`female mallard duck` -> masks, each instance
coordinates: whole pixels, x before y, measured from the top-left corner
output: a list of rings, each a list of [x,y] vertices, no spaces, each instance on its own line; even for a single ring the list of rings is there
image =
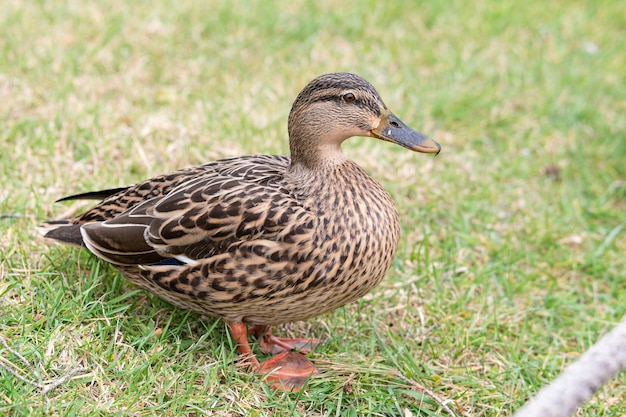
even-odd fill
[[[306,354],[317,340],[277,338],[267,331],[271,325],[310,318],[334,309],[362,297],[378,284],[390,267],[399,241],[399,219],[394,203],[383,187],[343,154],[340,145],[351,136],[367,136],[396,143],[416,152],[439,153],[439,144],[408,127],[388,109],[372,85],[356,74],[334,73],[320,76],[309,83],[296,98],[287,121],[291,156],[245,156],[222,160],[173,172],[127,187],[76,195],[61,199],[103,199],[100,203],[77,218],[49,222],[46,237],[68,244],[85,246],[96,255],[114,265],[129,280],[179,307],[226,320],[240,355],[245,356],[254,370],[271,375],[272,384],[298,390],[315,369],[312,363],[294,349]],[[248,331],[259,337],[262,348],[276,355],[261,364],[254,356],[247,340]]]

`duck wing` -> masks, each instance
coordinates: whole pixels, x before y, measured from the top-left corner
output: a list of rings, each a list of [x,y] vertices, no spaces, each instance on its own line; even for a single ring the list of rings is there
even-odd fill
[[[108,220],[83,224],[80,229],[83,241],[90,250],[100,257],[116,265],[146,265],[166,262],[193,263],[228,251],[244,242],[263,241],[266,247],[268,241],[292,244],[301,239],[309,239],[314,217],[292,194],[290,188],[282,177],[289,160],[283,157],[247,157],[219,161],[202,175],[183,182],[166,194],[146,199],[120,214]]]

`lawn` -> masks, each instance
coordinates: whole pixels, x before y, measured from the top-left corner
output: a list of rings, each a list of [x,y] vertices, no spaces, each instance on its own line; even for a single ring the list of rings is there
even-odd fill
[[[7,344],[0,351],[0,415],[239,416],[415,416],[450,415],[435,401],[434,395],[458,416],[503,416],[512,413],[626,315],[626,70],[624,9],[621,1],[458,1],[336,2],[323,0],[274,3],[259,1],[28,1],[3,1],[0,23],[0,334]],[[402,238],[396,260],[385,281],[365,298],[327,315],[279,327],[277,333],[328,339],[310,357],[322,371],[302,393],[275,392],[241,365],[223,322],[177,309],[126,282],[113,268],[82,250],[46,244],[35,229],[41,221],[85,209],[84,203],[53,203],[66,194],[121,186],[182,167],[242,154],[287,154],[286,120],[292,101],[303,86],[318,74],[337,71],[357,72],[373,83],[392,111],[412,127],[437,139],[443,147],[438,157],[412,153],[400,147],[366,138],[346,141],[344,151],[382,183],[394,197],[402,219]],[[580,416],[625,416],[626,377],[623,373],[609,383],[579,412]],[[41,387],[66,375],[68,379],[44,393]]]

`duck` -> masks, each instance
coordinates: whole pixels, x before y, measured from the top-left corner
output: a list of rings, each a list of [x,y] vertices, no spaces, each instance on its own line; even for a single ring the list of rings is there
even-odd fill
[[[129,186],[71,195],[57,201],[90,199],[100,201],[78,216],[45,222],[45,238],[64,244],[85,248],[99,258],[113,265],[128,280],[177,307],[224,320],[239,354],[252,371],[263,375],[272,387],[290,391],[299,391],[318,370],[306,355],[323,341],[317,339],[276,337],[271,331],[271,326],[313,318],[361,298],[379,284],[390,268],[399,243],[400,227],[398,212],[388,192],[362,168],[343,154],[341,144],[354,136],[368,137],[394,143],[415,152],[437,155],[442,148],[436,141],[408,126],[389,110],[374,87],[361,76],[344,72],[321,75],[307,84],[294,101],[288,118],[289,156],[253,155],[223,159],[161,175]],[[249,334],[258,338],[258,349],[271,356],[265,361],[258,361],[249,341]]]

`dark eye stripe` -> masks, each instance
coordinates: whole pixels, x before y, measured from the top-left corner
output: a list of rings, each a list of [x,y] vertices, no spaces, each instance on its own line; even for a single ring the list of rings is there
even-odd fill
[[[355,100],[349,104],[355,105],[362,108],[366,108],[376,115],[380,117],[380,108],[376,102],[367,100],[367,101],[364,100],[355,96]],[[335,94],[324,94],[326,95],[313,96],[311,102],[313,103],[318,102],[322,102],[333,101],[339,103],[344,103],[343,95]]]
[[[313,98],[312,102],[321,102],[332,101],[336,101],[338,102],[342,100],[340,95],[333,94],[330,94],[326,95],[322,95],[314,97]]]

